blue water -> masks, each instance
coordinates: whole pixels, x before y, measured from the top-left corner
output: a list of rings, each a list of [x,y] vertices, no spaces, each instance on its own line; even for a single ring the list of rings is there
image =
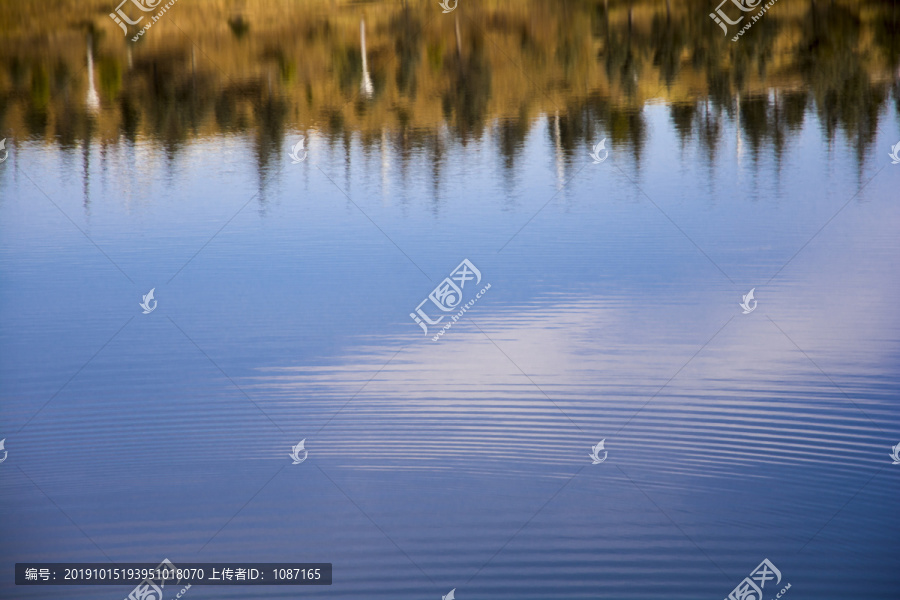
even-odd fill
[[[640,109],[647,126],[642,151],[608,139],[609,159],[593,165],[590,144],[571,154],[554,147],[554,115],[533,118],[511,161],[499,153],[501,121],[465,144],[441,129],[439,160],[425,147],[407,153],[387,129],[384,143],[365,145],[352,133],[347,144],[315,130],[289,130],[262,168],[253,135],[195,136],[172,156],[153,138],[73,148],[18,136],[0,173],[0,389],[7,460],[0,466],[0,595],[5,598],[122,598],[129,587],[13,587],[14,562],[332,562],[335,584],[315,589],[192,587],[189,598],[438,598],[455,588],[457,598],[723,598],[766,557],[780,569],[788,598],[897,598],[900,470],[888,456],[900,439],[900,273],[897,269],[900,169],[886,156],[900,134],[897,114],[885,112],[868,155],[850,158],[842,133],[829,143],[813,111],[778,156],[765,143],[755,154],[730,118],[712,160],[695,135],[682,142],[663,101]],[[465,257],[478,267],[490,290],[435,343],[408,315]],[[308,160],[292,165],[288,152],[300,135],[307,135]],[[292,466],[289,449],[304,438],[309,460]],[[591,465],[590,448],[604,438],[609,460]],[[152,287],[159,307],[145,316],[137,304]],[[752,287],[759,307],[745,316],[738,304]]]

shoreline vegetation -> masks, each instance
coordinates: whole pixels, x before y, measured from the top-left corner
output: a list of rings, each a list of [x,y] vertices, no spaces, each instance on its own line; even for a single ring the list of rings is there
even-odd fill
[[[858,160],[868,151],[887,110],[900,114],[900,7],[891,2],[838,0],[777,3],[735,44],[710,17],[709,2],[574,0],[561,5],[547,0],[465,3],[444,15],[437,2],[389,2],[289,1],[199,0],[174,5],[135,43],[122,30],[108,15],[116,6],[112,1],[46,2],[18,0],[0,15],[0,134],[16,142],[27,139],[68,146],[88,140],[110,145],[150,137],[173,151],[193,140],[231,134],[255,134],[261,147],[279,145],[289,132],[313,130],[338,142],[357,135],[364,145],[381,146],[386,135],[409,147],[434,144],[444,131],[463,144],[491,133],[504,152],[524,139],[539,116],[550,120],[563,150],[578,153],[601,132],[639,157],[647,127],[641,112],[647,104],[666,103],[675,129],[683,139],[696,136],[712,150],[726,122],[737,122],[752,150],[768,144],[778,150],[811,112],[816,114],[829,141],[841,132],[854,147]]]

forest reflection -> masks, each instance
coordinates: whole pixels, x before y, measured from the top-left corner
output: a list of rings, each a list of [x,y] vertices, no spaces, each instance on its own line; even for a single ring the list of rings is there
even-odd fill
[[[712,162],[726,127],[736,125],[751,156],[766,151],[777,159],[812,111],[829,143],[843,133],[861,166],[887,109],[900,113],[900,9],[893,1],[804,1],[778,4],[735,43],[707,16],[713,6],[707,2],[587,0],[472,3],[445,15],[436,2],[367,2],[253,3],[240,0],[180,3],[136,43],[129,40],[109,17],[110,2],[69,2],[48,20],[46,3],[21,0],[6,13],[0,35],[4,55],[0,75],[0,126],[13,144],[28,139],[69,149],[97,143],[105,146],[153,139],[173,157],[190,141],[223,134],[241,134],[253,138],[260,170],[280,159],[287,136],[313,130],[334,146],[347,145],[354,136],[367,148],[389,144],[402,155],[424,150],[439,160],[449,138],[464,145],[490,133],[508,166],[537,122],[546,119],[549,142],[567,157],[582,155],[588,144],[602,137],[640,160],[647,138],[646,103],[664,102],[681,143],[696,139]]]

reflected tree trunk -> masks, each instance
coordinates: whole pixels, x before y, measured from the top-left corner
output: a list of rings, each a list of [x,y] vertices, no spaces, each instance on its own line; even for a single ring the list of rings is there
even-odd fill
[[[360,36],[361,50],[362,72],[361,93],[367,98],[371,98],[373,91],[373,85],[368,68],[367,61],[366,39],[365,30],[365,20],[360,20]]]

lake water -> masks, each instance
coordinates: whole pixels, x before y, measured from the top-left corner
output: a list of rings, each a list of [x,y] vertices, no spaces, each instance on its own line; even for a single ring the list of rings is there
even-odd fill
[[[900,166],[889,157],[900,135],[900,12],[879,2],[777,3],[735,43],[709,17],[712,5],[614,2],[463,4],[448,13],[429,3],[178,3],[135,43],[107,16],[113,5],[64,3],[51,23],[37,1],[8,8],[0,39],[0,132],[9,156],[0,167],[0,433],[8,456],[0,465],[0,598],[123,599],[132,587],[14,586],[16,562],[331,562],[334,584],[328,587],[191,587],[185,598],[442,598],[574,599],[725,598],[766,558],[781,572],[762,597],[834,599],[896,599],[900,593],[900,469],[889,456],[900,440],[900,202]],[[477,271],[456,280],[463,303],[445,313],[429,298],[466,258]],[[292,465],[291,448],[303,439],[308,459]],[[410,316],[428,315],[427,334]]]

